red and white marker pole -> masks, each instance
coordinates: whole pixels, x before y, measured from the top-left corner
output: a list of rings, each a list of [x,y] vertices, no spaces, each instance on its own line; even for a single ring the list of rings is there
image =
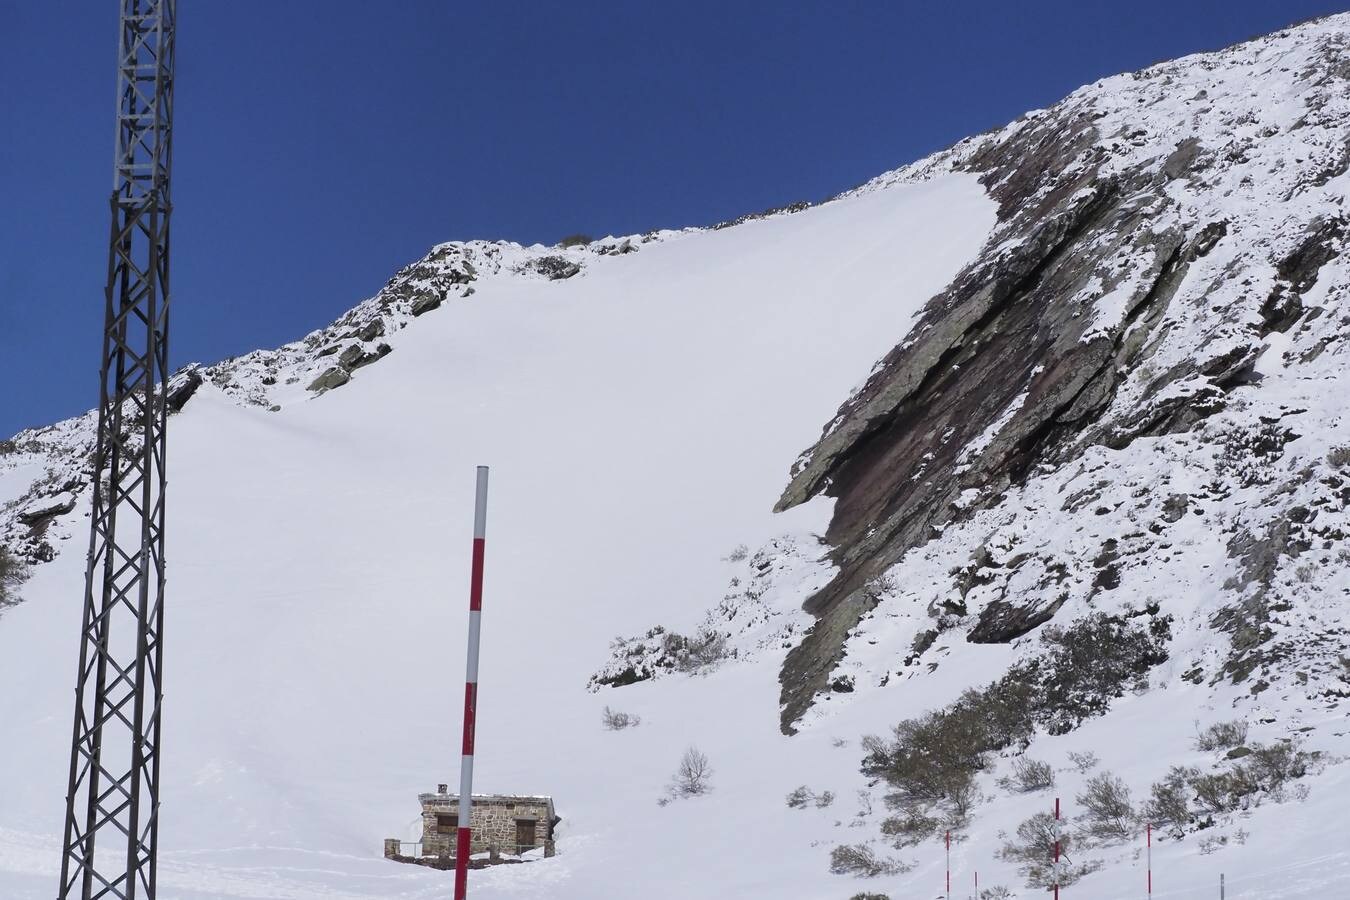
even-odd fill
[[[1059,900],[1060,884],[1060,843],[1059,832],[1060,810],[1060,800],[1056,797],[1054,811],[1055,831],[1054,854],[1054,900]]]
[[[951,838],[950,829],[945,833],[946,859],[946,885],[945,894],[946,900],[950,900],[951,886],[950,854]]]
[[[472,782],[477,699],[479,653],[488,476],[488,466],[478,466],[477,478],[472,558],[466,682],[463,719],[463,737],[460,788],[458,803],[455,888],[454,900],[467,900],[467,874],[471,843]]]
[[[1151,899],[1152,893],[1151,853],[1151,823],[1146,826],[1147,867],[1147,894]]]

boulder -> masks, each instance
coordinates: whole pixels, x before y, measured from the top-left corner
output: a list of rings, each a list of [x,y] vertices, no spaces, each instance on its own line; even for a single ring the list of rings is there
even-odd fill
[[[335,366],[325,371],[308,386],[309,391],[321,392],[333,389],[344,385],[350,381],[350,374],[343,368]]]
[[[968,642],[979,644],[1007,643],[1025,635],[1051,619],[1062,604],[1062,600],[1042,608],[1018,606],[1003,600],[997,600],[988,604],[981,613],[977,623],[967,636]]]
[[[440,307],[443,301],[443,296],[429,292],[422,294],[412,301],[410,310],[412,315],[416,317]]]

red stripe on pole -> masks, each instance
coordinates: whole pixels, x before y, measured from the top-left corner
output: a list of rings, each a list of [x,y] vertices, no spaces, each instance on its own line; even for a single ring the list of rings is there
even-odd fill
[[[482,606],[482,595],[484,560],[485,538],[475,538],[473,542],[472,559],[470,607],[470,611],[480,611]]]
[[[455,897],[464,898],[467,894],[467,861],[469,857],[471,844],[471,832],[469,827],[461,826],[457,829]]]
[[[476,729],[476,715],[477,683],[467,683],[465,691],[462,755],[472,756],[474,752],[474,744]]]

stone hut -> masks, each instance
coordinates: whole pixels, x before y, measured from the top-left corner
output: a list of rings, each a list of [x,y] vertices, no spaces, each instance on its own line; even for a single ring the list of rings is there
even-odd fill
[[[549,858],[554,854],[554,828],[560,819],[555,813],[551,796],[481,795],[475,794],[472,799],[471,826],[471,854],[490,853],[516,856],[540,847]],[[426,856],[450,857],[454,853],[458,823],[458,795],[448,793],[445,785],[441,785],[436,793],[419,794],[423,821],[422,854]]]

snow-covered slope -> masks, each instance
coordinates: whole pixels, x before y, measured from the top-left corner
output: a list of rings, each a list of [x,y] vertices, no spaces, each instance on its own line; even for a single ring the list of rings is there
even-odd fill
[[[954,897],[1001,884],[1035,897],[1004,845],[1058,794],[1075,830],[1088,825],[1079,797],[1091,777],[1112,771],[1141,799],[1176,765],[1227,777],[1264,745],[1314,753],[1286,785],[1220,797],[1226,809],[1160,828],[1153,858],[1157,897],[1212,897],[1223,872],[1232,897],[1293,898],[1350,895],[1350,858],[1333,830],[1346,799],[1350,468],[1344,207],[1350,160],[1350,15],[1087,86],[1064,101],[816,207],[706,231],[666,232],[563,250],[482,242],[441,245],[339,321],[290,346],[180,373],[172,388],[169,610],[161,879],[177,898],[442,897],[445,875],[379,859],[382,837],[416,837],[418,792],[455,778],[472,466],[493,465],[477,784],[484,791],[553,794],[562,817],[557,858],[475,874],[474,897],[841,899],[865,890],[904,898],[942,895],[944,818],[953,824]],[[55,882],[88,504],[88,418],[21,434],[0,461],[0,539],[35,564],[20,603],[0,619],[0,897],[48,897]],[[978,755],[972,790],[955,811],[952,791],[902,810],[860,765],[888,745],[861,739],[938,709],[989,711],[1012,671],[1027,731]],[[1143,893],[1142,817],[1116,835],[1079,837],[1073,864],[1096,869],[1066,895],[1121,900]],[[712,792],[659,805],[682,752],[696,744],[712,761]],[[1245,747],[1196,750],[1196,725],[1247,719]],[[830,874],[833,848],[863,846],[882,861],[875,878]],[[1000,784],[1022,757],[1049,763],[1056,786],[1023,793]],[[640,716],[637,728],[604,730],[605,706]],[[903,813],[932,818],[913,842],[896,825]],[[819,799],[791,809],[784,798],[801,784]]]
[[[777,649],[759,663],[613,700],[585,690],[611,639],[658,621],[688,628],[753,564],[722,561],[740,544],[756,547],[790,531],[812,552],[766,600],[793,619],[820,562],[815,538],[829,510],[819,504],[787,519],[770,514],[787,461],[880,354],[905,333],[918,307],[976,253],[994,221],[993,205],[972,176],[953,176],[715,231],[667,235],[634,253],[592,257],[581,274],[555,281],[512,272],[478,273],[475,289],[383,337],[393,351],[338,389],[273,411],[208,378],[171,422],[171,524],[162,882],[181,897],[432,897],[444,892],[444,875],[380,860],[382,837],[411,835],[418,793],[455,778],[473,465],[493,465],[477,784],[487,791],[553,794],[563,817],[558,858],[477,876],[476,896],[626,897],[645,884],[683,896],[698,880],[688,861],[696,855],[725,874],[728,896],[762,896],[786,876],[828,890],[833,879],[810,847],[816,822],[778,815],[789,780],[824,766],[806,744],[801,762],[767,778],[761,762],[788,747],[775,725]],[[47,897],[55,870],[85,534],[81,504],[48,527],[56,559],[34,567],[23,601],[0,620],[0,718],[0,896]],[[656,806],[667,779],[690,741],[713,758],[718,789],[705,806]],[[600,711],[607,702],[642,714],[642,727],[622,734],[602,730]],[[31,478],[42,453],[12,454],[4,483]],[[744,837],[690,825],[708,814]],[[749,828],[758,808],[778,819]],[[782,872],[784,847],[800,851]]]

